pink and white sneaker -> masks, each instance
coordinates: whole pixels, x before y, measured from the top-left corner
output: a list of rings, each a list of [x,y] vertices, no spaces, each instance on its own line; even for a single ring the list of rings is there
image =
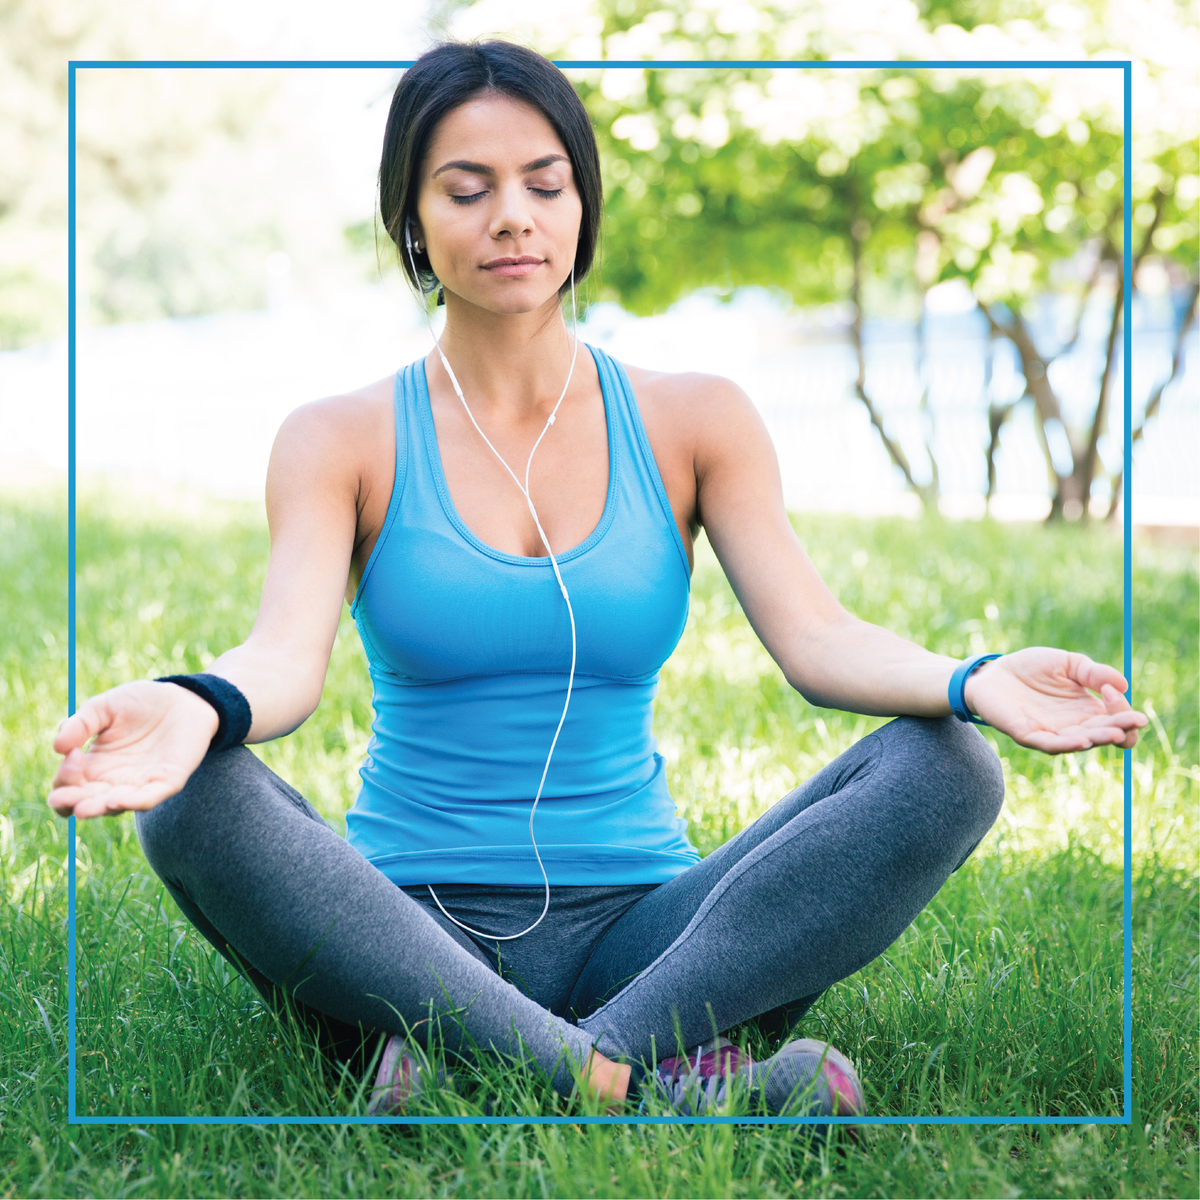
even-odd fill
[[[447,1078],[442,1068],[434,1068],[422,1051],[399,1035],[392,1035],[385,1046],[367,1108],[368,1115],[383,1116],[401,1114],[411,1099],[425,1090],[432,1083],[444,1085]]]
[[[642,1089],[660,1097],[672,1111],[687,1115],[714,1115],[725,1105],[733,1079],[741,1080],[753,1100],[760,1100],[771,1114],[805,1116],[860,1116],[866,1108],[860,1079],[848,1059],[830,1044],[811,1039],[801,1039],[788,1043],[769,1059],[759,1064],[723,1037],[718,1037],[681,1056],[660,1061],[654,1075],[646,1078]],[[824,1133],[826,1127],[816,1126],[813,1132]]]

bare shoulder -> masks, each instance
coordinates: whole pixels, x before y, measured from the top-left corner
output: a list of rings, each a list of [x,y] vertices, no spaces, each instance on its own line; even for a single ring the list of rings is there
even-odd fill
[[[288,414],[275,437],[275,444],[271,451],[270,475],[304,470],[311,473],[310,478],[330,479],[331,474],[360,473],[378,454],[380,446],[391,452],[392,441],[391,382],[390,377],[339,396],[329,396],[303,404]]]
[[[388,377],[353,391],[308,402],[293,410],[284,420],[276,436],[271,455],[267,481],[268,507],[272,507],[272,499],[285,502],[301,493],[321,492],[353,497],[358,510],[386,484],[380,475],[387,475],[387,490],[394,470],[394,419],[392,409],[392,377]]]
[[[728,378],[697,372],[670,373],[625,366],[656,456],[660,444],[690,454],[698,474],[716,458],[770,449],[770,440],[758,411],[744,390]]]
[[[733,475],[770,479],[777,471],[773,448],[761,418],[746,393],[729,378],[696,372],[671,373],[625,366],[655,459],[686,546],[699,526],[706,523],[706,509],[712,508],[712,480]]]
[[[746,393],[734,382],[724,377],[698,372],[675,373],[658,371],[623,364],[644,416],[663,413],[689,424],[717,419],[737,418],[739,414],[754,414],[755,408]]]
[[[353,454],[356,449],[368,445],[380,426],[392,422],[392,381],[390,377],[348,393],[326,397],[300,405],[285,418],[277,434],[275,446],[291,455],[319,454],[323,456]]]

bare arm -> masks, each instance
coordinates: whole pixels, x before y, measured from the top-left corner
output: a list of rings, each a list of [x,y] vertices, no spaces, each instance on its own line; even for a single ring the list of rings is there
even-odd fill
[[[355,541],[360,483],[354,431],[355,405],[342,398],[304,406],[286,419],[273,446],[267,481],[267,511],[271,534],[271,555],[257,618],[245,642],[221,655],[208,670],[236,684],[249,701],[253,719],[247,741],[258,742],[281,736],[301,725],[318,705],[337,627]],[[63,756],[48,802],[62,815],[93,816],[130,809],[148,809],[181,789],[206,753],[217,724],[216,713],[204,700],[173,684],[144,681],[122,685],[89,700],[60,727],[53,748]]]
[[[359,467],[343,409],[328,401],[298,409],[285,422],[277,436],[268,469],[266,503],[271,537],[271,554],[257,617],[245,642],[221,655],[207,670],[234,683],[249,700],[253,719],[247,742],[268,741],[293,731],[315,711],[321,696],[347,582],[356,533]]]
[[[950,712],[947,694],[950,677],[959,661],[932,653],[888,631],[850,615],[830,593],[798,541],[786,516],[776,454],[758,412],[740,390],[725,380],[708,379],[693,400],[697,514],[753,627],[792,685],[814,704],[872,715],[944,716]],[[1147,718],[1131,709],[1121,694],[1128,685],[1119,673],[1082,655],[1035,647],[987,664],[969,677],[965,700],[974,712],[1024,744],[1053,753],[1109,743],[1131,746]]]

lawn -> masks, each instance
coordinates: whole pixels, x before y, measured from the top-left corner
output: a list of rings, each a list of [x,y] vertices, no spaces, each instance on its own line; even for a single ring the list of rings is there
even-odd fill
[[[990,1127],[868,1127],[858,1144],[813,1145],[780,1126],[67,1126],[66,825],[45,808],[52,731],[66,708],[65,504],[53,494],[0,499],[0,877],[6,897],[0,943],[0,1195],[915,1196],[1197,1195],[1197,800],[1200,793],[1197,697],[1197,555],[1193,549],[1135,546],[1133,689],[1154,717],[1134,755],[1133,1125],[1030,1127],[1018,1117],[1122,1114],[1122,757],[1113,750],[1048,759],[992,733],[1009,784],[1004,814],[975,855],[884,957],[823,995],[799,1032],[832,1040],[858,1063],[873,1115],[1013,1115],[1014,1124]],[[334,1075],[304,1038],[265,1011],[254,993],[187,925],[142,860],[129,816],[81,825],[78,847],[78,1112],[117,1117],[331,1115],[363,1111],[361,1081]],[[849,609],[947,654],[1056,643],[1121,665],[1121,548],[1108,531],[799,516],[795,526],[827,581]],[[267,536],[255,506],[139,500],[97,490],[82,502],[78,521],[79,697],[128,679],[202,669],[249,630],[265,565]],[[754,637],[710,553],[701,545],[687,633],[663,673],[655,724],[677,802],[702,853],[709,851],[879,722],[810,706],[789,689]],[[339,631],[322,706],[298,732],[257,752],[312,800],[337,829],[353,799],[370,723],[370,692],[359,638],[347,617]],[[587,1114],[583,1103],[562,1101],[526,1066],[492,1063],[456,1073],[456,1089],[429,1098],[427,1113]],[[775,1036],[750,1024],[737,1035],[768,1052]]]

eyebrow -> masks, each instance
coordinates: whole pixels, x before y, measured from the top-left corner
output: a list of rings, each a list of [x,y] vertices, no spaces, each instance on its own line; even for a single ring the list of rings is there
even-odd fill
[[[496,174],[495,169],[485,164],[464,160],[454,160],[445,164],[434,171],[432,177],[436,177],[447,170],[458,169],[477,174],[492,176]],[[560,161],[569,163],[569,158],[561,154],[553,153],[541,157],[526,164],[520,168],[522,173],[530,173]]]

